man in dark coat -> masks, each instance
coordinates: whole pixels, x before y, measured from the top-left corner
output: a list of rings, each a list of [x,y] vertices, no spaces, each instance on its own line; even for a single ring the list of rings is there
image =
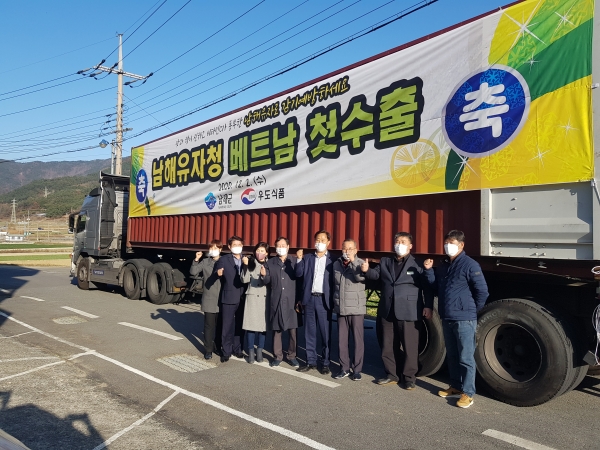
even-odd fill
[[[422,265],[409,253],[412,248],[412,235],[406,232],[398,232],[394,238],[395,255],[391,257],[382,257],[379,266],[370,269],[367,261],[360,267],[369,280],[381,280],[381,293],[377,314],[377,335],[382,351],[382,359],[386,375],[375,382],[381,385],[399,382],[401,373],[404,379],[404,389],[411,390],[415,388],[416,374],[418,370],[418,347],[423,318],[432,318],[433,298],[429,284]],[[404,358],[403,365],[400,345],[404,349]]]
[[[315,244],[316,252],[304,256],[302,249],[297,252],[298,262],[296,266],[296,277],[303,277],[302,305],[304,310],[305,322],[304,326],[307,358],[307,365],[300,367],[297,371],[304,372],[317,368],[317,327],[319,330],[322,343],[321,355],[323,360],[323,365],[319,372],[325,375],[330,373],[329,364],[332,313],[334,288],[333,267],[333,261],[327,249],[330,242],[330,236],[329,232],[322,230],[315,233]]]
[[[243,239],[237,236],[231,236],[228,241],[228,246],[232,253],[221,256],[214,266],[214,271],[221,279],[221,287],[220,298],[222,321],[222,344],[223,352],[221,358],[221,362],[227,362],[232,354],[239,358],[243,358],[243,353],[241,344],[243,332],[242,328],[245,285],[242,281],[240,276],[241,268],[241,255],[243,247]]]
[[[269,365],[278,367],[283,359],[282,333],[289,329],[289,344],[287,353],[288,363],[294,367],[300,366],[296,358],[297,340],[296,336],[298,325],[298,321],[296,305],[296,277],[295,270],[297,261],[295,256],[288,255],[289,249],[289,239],[280,236],[275,243],[278,258],[270,258],[260,271],[264,284],[270,287],[270,303],[269,318],[273,333],[273,351],[275,358]]]

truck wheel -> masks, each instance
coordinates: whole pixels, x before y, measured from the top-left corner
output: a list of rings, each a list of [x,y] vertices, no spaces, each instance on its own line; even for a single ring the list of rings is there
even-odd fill
[[[172,302],[173,296],[167,292],[167,278],[171,276],[171,266],[166,263],[156,263],[149,269],[147,277],[146,286],[148,298],[152,304],[166,304]]]
[[[518,406],[532,406],[547,402],[562,392],[565,385],[573,381],[573,349],[560,323],[550,311],[530,300],[512,298],[493,302],[485,306],[479,316],[475,357],[480,378],[487,389],[494,397],[504,402]]]
[[[126,297],[133,300],[139,300],[141,292],[140,285],[139,275],[136,267],[132,264],[126,266],[123,270],[123,287]]]
[[[89,262],[88,258],[81,258],[77,266],[77,284],[80,289],[85,290],[89,290]]]
[[[592,376],[596,376],[600,375],[600,365],[589,365],[588,372],[587,370],[587,375]]]
[[[421,332],[419,346],[419,369],[417,376],[422,377],[431,375],[437,372],[442,366],[445,360],[446,355],[446,351],[441,319],[437,310],[437,299],[436,305],[433,311],[432,319],[428,320],[423,320],[423,331]]]

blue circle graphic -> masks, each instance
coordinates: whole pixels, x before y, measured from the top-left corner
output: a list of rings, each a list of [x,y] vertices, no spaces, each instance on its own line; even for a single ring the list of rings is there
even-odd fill
[[[144,169],[140,169],[137,174],[136,179],[136,188],[135,186],[136,193],[136,197],[139,203],[144,203],[147,196],[148,186],[148,178]]]
[[[212,192],[210,192],[206,195],[205,199],[205,203],[209,210],[211,210],[215,207],[216,203],[216,198]]]
[[[528,86],[521,74],[512,68],[496,65],[487,70],[470,75],[455,88],[444,109],[443,124],[444,135],[449,144],[457,153],[470,157],[483,157],[496,152],[507,146],[523,127],[529,111],[530,97]]]

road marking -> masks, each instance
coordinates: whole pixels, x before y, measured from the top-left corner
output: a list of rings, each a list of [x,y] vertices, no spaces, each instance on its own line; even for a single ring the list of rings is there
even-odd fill
[[[299,372],[294,369],[288,369],[288,368],[279,366],[271,367],[268,362],[264,361],[260,363],[256,362],[253,364],[270,369],[275,370],[279,372],[319,384],[332,388],[340,387],[340,384],[331,381],[325,380],[315,376]],[[240,359],[233,357],[229,361],[235,361],[246,362],[244,359]]]
[[[21,296],[21,298],[24,298],[33,300],[41,302],[46,301],[44,300],[39,298],[27,296]]]
[[[482,434],[529,450],[556,450],[552,448],[532,441],[531,441],[515,436],[492,429],[487,429]]]
[[[8,336],[0,337],[0,339],[7,339],[16,337],[21,336],[27,334],[34,333],[34,331],[30,331],[26,332],[10,336]]]
[[[138,420],[128,427],[122,430],[111,437],[104,442],[93,449],[94,450],[99,450],[103,449],[120,437],[137,426],[141,424],[154,415],[165,405],[179,393],[179,391],[174,391],[169,397],[164,400],[148,414]]]
[[[170,339],[175,340],[181,340],[184,338],[155,330],[141,326],[129,323],[123,322],[119,322],[120,325],[122,325],[133,328],[137,329],[154,334]]]
[[[232,415],[289,438],[301,443],[309,447],[319,450],[334,450],[333,448],[320,443],[300,434],[234,409],[203,396],[184,389],[146,373],[106,356],[82,346],[73,343],[40,330],[8,315],[0,311],[0,315],[25,327],[38,332],[43,335],[76,348],[82,349],[85,353],[76,356],[82,356],[88,354],[94,355],[102,359],[149,380],[200,401]],[[51,365],[62,363],[64,361],[60,361]]]
[[[99,316],[88,313],[77,309],[66,306],[62,306],[62,308],[76,313],[89,318],[96,319],[94,318],[99,318]]]
[[[32,357],[22,358],[8,359],[0,360],[0,363],[11,362],[23,361],[34,360],[54,359],[61,359],[58,357],[51,356],[47,357]]]
[[[2,381],[20,376],[24,375],[44,369],[53,366],[58,365],[85,355],[94,354],[90,351],[74,355],[64,360],[59,361],[34,368],[23,372],[0,378],[0,381]],[[6,315],[0,312],[1,315]]]

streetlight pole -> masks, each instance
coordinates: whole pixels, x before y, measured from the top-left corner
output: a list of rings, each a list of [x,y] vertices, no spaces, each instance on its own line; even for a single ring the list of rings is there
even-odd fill
[[[120,175],[122,174],[122,147],[123,123],[122,119],[123,93],[123,72],[122,49],[122,34],[118,34],[119,40],[119,51],[118,72],[117,107],[116,134],[116,141],[114,150],[115,168],[115,174]]]

